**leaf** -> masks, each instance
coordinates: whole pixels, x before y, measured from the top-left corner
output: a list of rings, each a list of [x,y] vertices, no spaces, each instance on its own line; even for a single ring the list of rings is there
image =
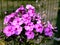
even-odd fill
[[[5,41],[4,40],[0,40],[0,45],[5,45]]]

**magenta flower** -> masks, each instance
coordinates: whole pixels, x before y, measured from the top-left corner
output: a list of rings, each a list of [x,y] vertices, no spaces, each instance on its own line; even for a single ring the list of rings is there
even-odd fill
[[[40,19],[41,21],[41,16],[38,14],[35,16],[35,20],[39,21]]]
[[[28,15],[32,17],[33,15],[34,17],[35,11],[34,9],[29,9],[27,13],[30,14]]]
[[[45,35],[51,37],[53,36],[53,32],[52,29],[48,28],[45,28],[44,31]]]
[[[29,31],[26,31],[25,34],[27,37],[27,39],[33,39],[34,37],[34,33]]]
[[[31,16],[30,18],[28,14],[24,14],[22,17],[23,20],[26,25],[28,23],[31,22]]]
[[[14,29],[16,29],[12,26],[6,26],[3,31],[3,34],[4,32],[7,37],[8,37],[14,34],[15,33]]]
[[[34,9],[36,8],[29,4],[25,6],[27,7],[25,8],[30,9]]]
[[[36,33],[37,32],[42,33],[43,32],[43,28],[42,24],[35,24]]]
[[[10,22],[12,17],[12,21],[15,15],[15,13],[11,13],[10,15],[6,16],[5,16],[4,20],[4,24],[8,24],[9,20]]]
[[[29,31],[33,31],[34,25],[31,21],[29,24],[28,22],[28,24],[24,26],[25,30]]]
[[[53,32],[48,32],[44,34],[47,36],[52,37],[53,36]]]
[[[49,21],[47,21],[47,25],[44,30],[45,35],[51,37],[53,36],[53,32],[52,29],[54,29],[52,25]]]
[[[23,14],[26,12],[24,6],[22,4],[15,12],[19,13],[19,11],[22,15]]]
[[[17,18],[14,19],[13,22],[10,23],[13,25],[22,25],[23,23],[23,22],[22,18],[17,17]]]
[[[17,35],[21,34],[22,30],[22,27],[18,25],[16,25],[15,28],[15,34]]]

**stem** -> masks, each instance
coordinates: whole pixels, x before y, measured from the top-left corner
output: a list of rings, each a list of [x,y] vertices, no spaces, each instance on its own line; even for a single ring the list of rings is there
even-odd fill
[[[45,45],[47,45],[46,42],[45,40]]]

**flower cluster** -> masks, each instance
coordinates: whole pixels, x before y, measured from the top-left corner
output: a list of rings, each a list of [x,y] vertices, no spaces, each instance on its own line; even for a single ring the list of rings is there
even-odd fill
[[[34,6],[30,5],[26,5],[26,9],[22,4],[16,11],[6,16],[5,15],[4,21],[5,29],[4,27],[3,33],[8,37],[12,36],[13,35],[17,35],[18,36],[22,34],[23,36],[23,32],[24,30],[24,34],[27,38],[28,39],[34,39],[34,38],[36,34],[35,33],[43,34],[43,35],[51,37],[53,36],[53,30],[51,29],[54,29],[52,25],[49,21],[45,22],[43,22],[41,17],[40,14],[36,13],[35,8]]]

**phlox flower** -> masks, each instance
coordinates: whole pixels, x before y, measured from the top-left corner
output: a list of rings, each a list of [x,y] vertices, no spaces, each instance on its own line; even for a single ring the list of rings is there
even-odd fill
[[[53,30],[52,32],[53,27],[51,23],[48,21],[47,20],[47,25],[44,30],[45,35],[51,37],[53,36]]]
[[[23,22],[22,18],[17,17],[13,20],[14,21],[10,23],[13,25],[22,25],[23,23]]]
[[[28,40],[31,39],[35,38],[34,37],[34,33],[30,31],[26,31],[25,34],[26,35]]]
[[[53,35],[54,34],[52,29],[54,29],[52,24],[48,21],[46,23],[44,20],[43,21],[41,16],[40,13],[36,13],[35,8],[35,7],[29,4],[25,6],[27,7],[26,8],[22,5],[14,12],[6,16],[5,15],[4,22],[5,27],[6,26],[3,31],[4,34],[8,37],[10,37],[14,35],[15,37],[15,35],[19,37],[17,38],[21,38],[22,40],[26,38],[23,38],[26,36],[28,40],[33,39],[34,39],[35,35],[37,37],[38,36],[39,38],[39,34],[43,34],[42,37],[43,35],[47,36],[52,37]],[[21,35],[20,36],[20,34],[21,34]],[[21,36],[23,37],[20,37]],[[21,40],[20,39],[20,41],[21,41]]]
[[[36,14],[35,19],[35,20],[39,21],[37,20],[41,20],[41,16],[38,14]]]
[[[13,19],[15,15],[15,13],[12,13],[7,16],[5,16],[4,20],[4,24],[8,24],[8,22],[13,21]],[[11,19],[12,19],[12,20],[11,21]]]
[[[22,27],[18,25],[16,25],[15,28],[15,34],[17,35],[21,34],[22,30]]]
[[[22,5],[14,12],[18,13],[21,12],[19,13],[24,14],[26,12],[24,6]]]
[[[35,9],[35,7],[29,4],[25,6],[27,7],[25,8],[30,9]]]
[[[31,16],[30,18],[28,14],[24,14],[22,17],[23,20],[26,25],[28,23],[31,22]]]
[[[28,15],[32,17],[33,15],[34,17],[35,11],[34,9],[29,9],[27,13],[30,14]]]
[[[25,30],[29,31],[33,31],[34,25],[31,21],[29,24],[28,22],[28,24],[24,26]]]
[[[53,31],[51,29],[47,28],[45,28],[44,31],[45,35],[51,37],[53,36]]]
[[[43,32],[43,28],[42,24],[35,24],[34,28],[36,29],[36,32],[42,33]]]
[[[9,25],[5,27],[3,31],[4,34],[8,37],[14,34],[15,33],[14,29],[16,29],[12,26],[9,26]]]

